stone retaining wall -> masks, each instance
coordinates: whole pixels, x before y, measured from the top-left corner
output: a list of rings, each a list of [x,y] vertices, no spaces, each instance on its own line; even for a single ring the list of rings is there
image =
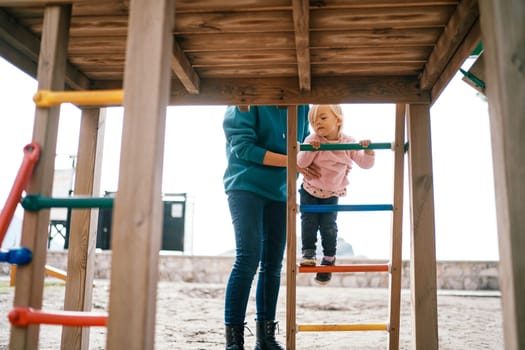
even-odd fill
[[[164,280],[203,283],[226,283],[233,261],[233,257],[215,256],[188,256],[162,252],[160,256],[160,279]],[[499,290],[498,273],[498,261],[439,261],[437,268],[437,289],[464,290]],[[366,287],[379,288],[388,287],[389,279],[389,273],[346,273],[344,274],[333,274],[330,286],[353,287]],[[95,267],[95,279],[106,279],[110,278],[111,251],[103,251],[96,254]],[[67,251],[49,251],[47,264],[60,269],[67,269]],[[403,265],[402,288],[409,288],[410,266],[407,260]],[[299,274],[297,278],[297,285],[314,285],[312,274]],[[337,260],[339,265],[354,263],[380,263],[384,261],[341,259]],[[0,275],[9,275],[9,264],[0,264]],[[286,277],[283,272],[282,283],[286,283]]]

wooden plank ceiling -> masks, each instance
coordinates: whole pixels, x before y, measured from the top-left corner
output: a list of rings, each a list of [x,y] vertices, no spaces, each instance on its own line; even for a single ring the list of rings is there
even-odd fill
[[[265,104],[363,102],[389,102],[428,103],[434,100],[480,39],[477,0],[345,0],[177,0],[173,32],[172,83],[171,102],[175,104]],[[124,68],[129,6],[129,0],[0,0],[0,55],[35,77],[43,18],[43,4],[73,4],[68,52],[67,84],[70,89],[94,89],[121,88]]]

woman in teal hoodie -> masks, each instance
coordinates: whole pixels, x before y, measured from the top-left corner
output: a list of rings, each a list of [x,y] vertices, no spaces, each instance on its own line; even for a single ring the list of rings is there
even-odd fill
[[[226,152],[228,163],[224,176],[224,184],[234,228],[236,247],[236,258],[226,287],[225,305],[226,350],[243,350],[245,317],[252,282],[258,267],[259,269],[256,291],[256,350],[285,349],[275,340],[275,319],[283,257],[286,240],[286,195],[287,109],[274,106],[252,106],[248,112],[241,112],[236,106],[229,106],[225,113],[223,125],[226,138]],[[302,142],[309,133],[308,118],[309,106],[298,106],[298,120],[297,141]]]

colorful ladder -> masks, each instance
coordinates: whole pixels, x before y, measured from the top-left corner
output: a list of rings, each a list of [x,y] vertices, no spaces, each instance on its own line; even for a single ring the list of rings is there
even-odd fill
[[[387,331],[389,336],[387,348],[390,350],[399,349],[400,300],[401,292],[401,273],[402,225],[404,156],[408,145],[404,143],[405,105],[396,105],[396,116],[395,139],[394,143],[373,143],[368,147],[372,149],[391,149],[395,152],[394,165],[394,193],[393,204],[341,205],[322,206],[318,205],[303,205],[299,207],[295,204],[295,189],[289,189],[294,186],[292,177],[295,172],[291,171],[288,176],[289,195],[288,202],[288,237],[287,264],[287,349],[295,349],[295,338],[298,332],[363,331]],[[296,261],[295,225],[293,221],[298,210],[302,212],[364,211],[393,211],[391,255],[390,263],[385,264],[361,264],[326,266],[297,266]],[[390,296],[389,303],[389,321],[382,324],[296,324],[296,273],[314,273],[316,272],[348,273],[371,272],[386,272],[390,274],[389,285]],[[318,150],[353,149],[364,149],[360,144],[335,145],[322,145]],[[300,145],[300,150],[315,150],[309,145]],[[288,123],[289,131],[296,121],[292,118]],[[288,166],[294,166],[293,161],[289,160]],[[291,142],[288,146],[293,149]]]
[[[33,169],[40,155],[40,148],[38,144],[34,143],[26,146],[24,150],[25,157],[14,185],[5,207],[0,216],[0,243],[7,227],[17,204],[21,200],[22,207],[27,211],[38,211],[43,209],[56,208],[86,209],[91,208],[113,208],[113,198],[79,197],[56,198],[44,196],[37,194],[29,194],[22,198],[22,193],[27,185]],[[82,311],[44,311],[27,307],[15,306],[9,314],[9,319],[12,325],[22,328],[32,325],[44,324],[77,327],[106,326],[108,317],[106,313],[102,313]],[[39,90],[33,97],[36,107],[49,107],[68,102],[81,106],[100,106],[121,105],[123,97],[123,90],[77,91],[61,91]],[[31,260],[31,251],[23,248],[0,254],[0,261],[4,260],[16,265],[28,264]],[[65,280],[66,272],[45,264],[45,274]],[[13,265],[11,272],[11,285],[15,284],[16,269]]]

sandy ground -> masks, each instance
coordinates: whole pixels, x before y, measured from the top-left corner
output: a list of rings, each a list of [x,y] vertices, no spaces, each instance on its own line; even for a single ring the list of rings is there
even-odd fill
[[[158,292],[156,339],[156,349],[206,349],[224,349],[223,305],[224,285],[160,282]],[[440,350],[478,350],[482,349],[495,350],[504,349],[500,298],[496,295],[484,293],[467,294],[438,292],[438,317]],[[318,287],[297,287],[297,323],[336,323],[340,324],[357,323],[385,323],[388,317],[388,289],[349,289],[328,286]],[[371,349],[387,349],[387,332],[304,332],[296,335],[296,349],[317,349],[324,348],[333,350],[352,349],[364,350]],[[400,349],[415,349],[411,343],[410,293],[403,290],[401,310]],[[61,281],[48,279],[44,291],[44,310],[62,309],[65,287]],[[42,326],[40,332],[40,349],[60,349],[61,328],[56,326]],[[107,310],[109,284],[108,280],[98,280],[94,289],[93,310]],[[3,279],[0,283],[0,310],[3,316],[12,308],[14,291]],[[91,329],[90,349],[105,349],[106,328],[95,327]],[[278,312],[280,331],[277,338],[284,343],[285,335],[286,306],[285,301],[286,291],[283,287]],[[10,325],[5,315],[0,321],[0,349],[7,349],[10,330]],[[255,333],[253,296],[247,314],[247,326]],[[252,349],[256,338],[246,331],[245,343],[247,349]]]

